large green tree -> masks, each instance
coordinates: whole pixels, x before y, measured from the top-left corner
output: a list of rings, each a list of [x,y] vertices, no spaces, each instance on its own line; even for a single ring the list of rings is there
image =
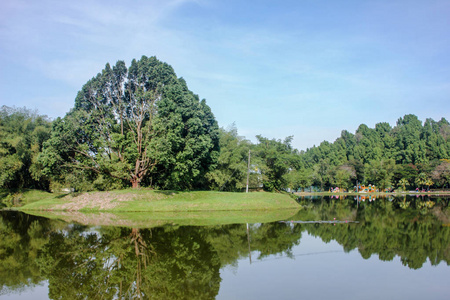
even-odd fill
[[[333,179],[333,184],[342,189],[349,189],[352,185],[352,179],[356,178],[356,172],[353,166],[349,165],[343,165],[338,167],[334,170]]]
[[[395,129],[396,143],[396,158],[397,162],[418,164],[426,161],[426,145],[425,140],[421,138],[422,124],[420,120],[414,115],[406,115],[397,121],[397,125]]]
[[[215,164],[218,154],[218,128],[217,123],[209,107],[187,88],[186,82],[182,78],[178,78],[171,66],[155,58],[143,56],[140,60],[133,60],[128,69],[123,61],[119,61],[112,67],[107,63],[104,70],[85,84],[75,99],[75,106],[66,116],[55,121],[52,136],[45,148],[40,160],[45,172],[57,179],[65,181],[63,174],[80,172],[80,176],[90,176],[94,179],[104,178],[130,184],[136,189],[141,183],[179,189],[196,187],[204,181],[203,177]]]

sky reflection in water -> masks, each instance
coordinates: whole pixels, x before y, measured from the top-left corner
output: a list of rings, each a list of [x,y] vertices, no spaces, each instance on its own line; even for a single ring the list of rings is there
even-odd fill
[[[356,249],[346,254],[341,245],[334,241],[325,244],[321,239],[306,234],[301,237],[301,244],[292,248],[293,258],[283,255],[273,255],[260,261],[256,260],[250,263],[248,258],[240,258],[237,267],[227,266],[220,271],[222,280],[219,294],[216,299],[385,299],[448,299],[450,292],[448,281],[450,274],[450,269],[444,261],[437,266],[431,266],[429,261],[416,271],[402,265],[399,256],[388,262],[380,261],[376,255],[364,260]],[[257,256],[256,252],[251,256]]]

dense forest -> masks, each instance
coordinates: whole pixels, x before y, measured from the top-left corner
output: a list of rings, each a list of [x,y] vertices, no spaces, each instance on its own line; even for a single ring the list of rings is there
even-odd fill
[[[392,188],[413,188],[448,187],[450,180],[450,126],[448,121],[443,118],[437,122],[432,119],[428,119],[423,123],[414,115],[406,115],[398,120],[396,126],[392,127],[387,123],[377,123],[373,129],[361,123],[354,135],[344,130],[341,135],[334,143],[324,142],[317,147],[311,148],[301,154],[304,171],[300,171],[301,179],[299,186],[304,188],[312,184],[322,188],[332,186],[350,188],[357,182],[365,184],[374,184],[381,189]]]
[[[213,186],[232,190],[242,188],[246,172],[247,148],[253,153],[252,166],[253,185],[260,184],[267,190],[280,190],[288,188],[295,190],[305,189],[328,190],[332,187],[339,187],[343,189],[352,189],[357,185],[375,185],[379,190],[447,188],[450,181],[450,123],[443,118],[437,122],[429,118],[423,123],[414,115],[406,115],[398,120],[396,126],[392,127],[387,123],[377,123],[373,129],[362,123],[354,134],[344,130],[334,143],[325,141],[318,145],[301,152],[291,147],[292,136],[283,140],[267,139],[257,135],[258,144],[253,144],[237,135],[237,129],[233,127],[227,130],[221,129],[220,136],[220,153],[218,167],[211,173],[218,175],[213,177]]]
[[[394,127],[387,123],[377,123],[373,129],[362,123],[354,134],[344,130],[333,143],[325,141],[305,151],[298,151],[291,146],[292,136],[282,139],[269,139],[258,135],[256,145],[238,134],[237,127],[219,128],[214,116],[206,102],[189,90],[185,81],[177,77],[171,66],[156,59],[143,56],[140,60],[133,60],[128,69],[123,61],[118,61],[112,68],[108,63],[103,70],[84,85],[76,97],[74,107],[62,118],[52,120],[29,109],[2,106],[0,110],[0,188],[11,190],[26,188],[53,190],[68,188],[78,191],[101,190],[143,186],[162,189],[208,189],[226,191],[243,191],[249,178],[250,188],[271,191],[311,189],[324,190],[337,187],[348,190],[357,185],[375,185],[379,190],[392,189],[414,189],[447,188],[450,182],[450,123],[444,118],[438,121],[427,119],[423,122],[414,115],[406,115],[398,119]]]

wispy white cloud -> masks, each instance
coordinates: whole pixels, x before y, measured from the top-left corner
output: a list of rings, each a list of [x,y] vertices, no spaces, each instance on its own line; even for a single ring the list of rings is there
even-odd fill
[[[48,78],[64,82],[69,85],[78,89],[88,80],[101,71],[105,64],[99,64],[98,60],[84,59],[60,60],[54,59],[56,60],[49,60],[45,61],[41,60],[31,61],[38,70]]]
[[[42,1],[20,1],[16,4],[7,5],[12,14],[1,21],[1,37],[4,50],[19,63],[24,63],[30,68],[36,67],[44,71],[44,75],[53,78],[57,77],[71,84],[80,82],[75,77],[85,78],[80,69],[84,67],[92,65],[93,61],[101,60],[103,65],[109,59],[115,60],[122,59],[120,52],[127,54],[134,51],[127,51],[127,45],[134,44],[145,35],[156,35],[162,38],[167,35],[164,29],[160,29],[157,25],[173,11],[184,4],[192,1],[185,0],[163,1],[140,1],[128,3],[116,1],[109,2],[99,1],[80,1],[72,2],[46,0]],[[93,69],[88,67],[85,72],[89,72]]]
[[[406,112],[427,115],[435,118],[439,114],[448,117],[450,110],[448,104],[450,70],[448,54],[450,50],[449,18],[450,8],[448,1],[432,0],[426,3],[403,1],[360,2],[354,1],[320,3],[315,1],[283,2],[236,1],[181,0],[163,1],[93,1],[19,0],[0,2],[0,66],[10,74],[30,81],[25,94],[14,100],[34,104],[31,99],[61,99],[56,101],[70,101],[63,107],[69,107],[82,84],[102,70],[106,62],[114,63],[120,59],[129,63],[131,59],[154,55],[173,66],[178,75],[185,78],[191,90],[207,100],[222,127],[235,121],[241,134],[253,136],[259,134],[281,138],[293,134],[295,143],[312,142],[314,137],[323,140],[327,131],[338,135],[342,129],[355,130],[360,123],[374,124],[379,121],[394,121]],[[0,102],[19,97],[11,87],[19,80],[3,75],[0,84]],[[67,98],[61,97],[63,89],[68,94]],[[67,109],[61,107],[61,115]]]

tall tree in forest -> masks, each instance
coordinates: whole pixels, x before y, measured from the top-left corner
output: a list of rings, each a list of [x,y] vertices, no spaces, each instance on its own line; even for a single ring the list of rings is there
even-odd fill
[[[165,187],[192,188],[199,181],[215,162],[218,154],[218,127],[210,108],[187,88],[186,83],[182,78],[178,79],[172,67],[152,57],[143,56],[139,61],[133,60],[128,70],[123,61],[118,61],[113,68],[107,63],[104,70],[85,84],[75,99],[75,106],[64,118],[56,120],[53,129],[53,133],[39,161],[50,175],[60,175],[67,171],[79,170],[129,183],[135,188],[139,187],[143,181],[149,184],[158,184]]]
[[[351,187],[352,185],[352,179],[356,178],[356,172],[353,166],[349,165],[343,165],[336,168],[333,178],[333,183],[338,187],[341,189],[347,189]]]
[[[292,164],[293,154],[293,150],[291,146],[292,136],[287,137],[284,141],[273,139],[271,140],[260,135],[257,136],[258,142],[255,148],[255,150],[261,161],[259,169],[263,177],[263,188],[268,191],[279,191],[287,187],[287,179],[285,175],[289,172]]]
[[[420,120],[414,115],[406,115],[397,121],[397,125],[395,129],[396,145],[396,159],[397,163],[410,163],[417,164],[426,161],[426,146],[425,141],[421,138],[422,124]]]
[[[248,158],[251,142],[238,135],[238,133],[234,124],[227,130],[220,128],[220,153],[216,168],[207,174],[208,181],[211,189],[227,191],[238,191],[245,187],[248,168]]]
[[[313,180],[312,170],[310,169],[301,169],[297,170],[291,170],[285,177],[287,180],[290,188],[291,188],[295,191],[301,190],[302,188],[304,192],[306,188],[311,187]]]
[[[392,184],[391,180],[393,175],[393,171],[395,166],[395,162],[391,159],[384,159],[379,161],[373,160],[365,166],[365,175],[367,183],[371,182],[375,184],[378,188],[383,189],[390,187]]]

